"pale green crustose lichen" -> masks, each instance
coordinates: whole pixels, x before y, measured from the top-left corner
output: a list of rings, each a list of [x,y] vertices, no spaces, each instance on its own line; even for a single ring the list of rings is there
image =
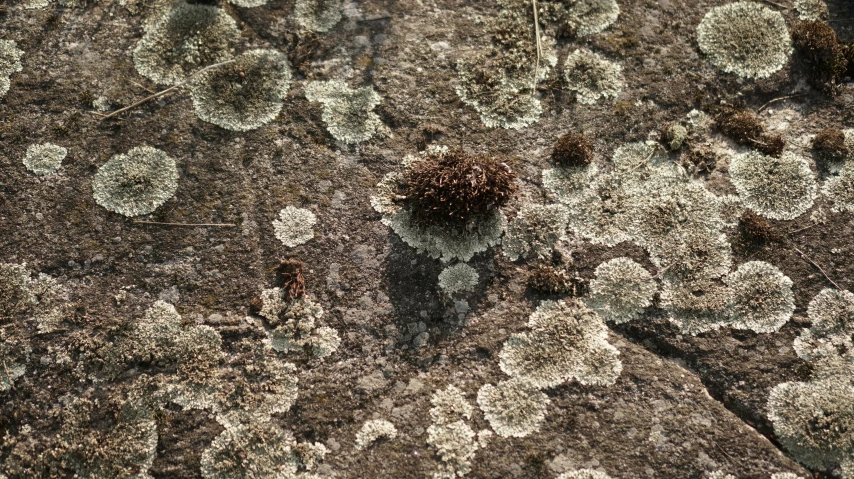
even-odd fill
[[[462,391],[454,385],[450,385],[444,389],[437,391],[431,396],[431,401],[432,407],[429,412],[432,421],[436,424],[447,424],[467,419],[471,419],[474,409],[472,405],[466,399]]]
[[[367,420],[356,436],[355,449],[360,450],[366,448],[381,438],[392,439],[396,438],[398,433],[394,425],[388,421],[383,419]]]
[[[446,268],[439,274],[438,283],[443,292],[451,296],[459,292],[473,291],[479,280],[479,276],[476,270],[467,264],[463,263],[459,263]]]
[[[189,4],[182,1],[177,3],[170,9],[166,9],[156,14],[146,27],[144,35],[133,51],[134,64],[138,72],[156,83],[169,85],[179,83],[203,67],[225,61],[231,58],[231,45],[239,39],[240,32],[234,19],[221,8],[208,5]]]
[[[574,91],[578,102],[587,105],[591,105],[603,98],[616,98],[622,89],[623,84],[622,73],[622,67],[587,49],[577,49],[568,56],[564,64],[564,77],[569,90]]]
[[[603,472],[597,470],[591,469],[581,469],[563,473],[556,478],[559,479],[613,479],[609,475]]]
[[[751,261],[741,265],[736,271],[723,278],[729,288],[731,316],[730,323],[735,328],[749,330],[760,333],[768,333],[778,331],[791,317],[795,309],[792,281],[774,266],[762,261]]]
[[[305,97],[312,102],[319,102],[323,104],[322,120],[326,123],[328,131],[336,140],[349,144],[353,144],[366,141],[373,137],[382,124],[379,117],[373,110],[382,100],[370,85],[352,90],[344,81],[330,80],[311,82],[305,89]]]
[[[58,171],[62,161],[67,156],[67,149],[63,147],[49,143],[31,145],[27,148],[23,163],[28,170],[39,176],[48,175]]]
[[[810,169],[807,160],[789,151],[784,152],[778,159],[755,151],[751,151],[734,156],[731,162],[729,170],[731,178],[745,206],[765,217],[777,220],[792,220],[805,212],[813,205],[817,188],[814,174]]]
[[[528,203],[522,206],[515,219],[509,223],[502,244],[504,254],[512,260],[530,257],[540,259],[548,257],[558,241],[564,238],[569,214],[566,207],[560,204],[542,205]]]
[[[638,318],[648,306],[652,305],[652,300],[659,287],[649,272],[639,264],[629,258],[622,257],[610,260],[601,264],[596,268],[595,279],[590,282],[590,294],[586,299],[587,305],[606,321],[621,324]]]
[[[69,290],[54,278],[41,272],[36,278],[32,278],[25,264],[0,263],[0,319],[10,319],[22,314],[36,321],[39,333],[48,333],[56,330],[62,322],[70,313]]]
[[[524,437],[539,430],[545,417],[547,407],[550,402],[547,396],[526,381],[518,378],[499,382],[496,387],[491,384],[483,385],[478,392],[477,401],[487,420],[498,435],[504,437]]]
[[[339,335],[335,329],[325,326],[318,325],[324,314],[323,307],[307,298],[303,298],[286,301],[282,288],[270,288],[261,293],[262,307],[258,314],[264,318],[273,329],[267,332],[271,345],[276,351],[287,352],[305,351],[314,358],[319,359],[327,357],[337,350],[341,342]]]
[[[310,31],[323,33],[332,29],[342,19],[340,0],[297,0],[294,9],[294,18],[300,26]]]
[[[828,16],[828,8],[826,3],[822,0],[795,0],[795,8],[798,13],[798,18],[803,21],[813,21],[826,20]]]
[[[279,219],[273,221],[273,225],[276,237],[286,246],[291,248],[305,243],[314,237],[313,227],[317,221],[316,217],[309,209],[297,208],[290,205],[279,211]]]
[[[24,52],[17,48],[17,43],[12,40],[6,40],[0,40],[0,98],[6,95],[11,86],[11,82],[10,78],[11,74],[22,71],[23,67],[20,61],[23,56]]]
[[[117,154],[99,168],[93,181],[93,195],[96,203],[108,210],[130,217],[149,214],[172,197],[177,189],[179,176],[175,160],[159,149],[146,146],[133,148],[126,154]]]
[[[286,56],[278,51],[265,49],[247,51],[236,57],[234,62],[203,72],[192,80],[191,93],[196,115],[203,120],[233,131],[246,131],[258,128],[274,120],[281,110],[283,101],[291,82],[290,64]]]
[[[697,28],[697,40],[701,50],[712,64],[726,72],[736,74],[742,77],[759,79],[767,77],[781,69],[787,61],[792,51],[792,43],[784,18],[780,13],[758,3],[742,1],[712,8],[705,16]]]

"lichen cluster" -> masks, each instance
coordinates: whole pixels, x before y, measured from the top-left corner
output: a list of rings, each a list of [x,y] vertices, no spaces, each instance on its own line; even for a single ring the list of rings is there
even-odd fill
[[[322,120],[326,123],[328,131],[336,140],[349,144],[361,143],[368,140],[375,135],[382,124],[379,117],[373,110],[382,100],[370,85],[352,90],[344,81],[330,80],[313,82],[305,86],[305,95],[308,100],[314,102],[320,102],[323,106]]]
[[[178,173],[175,160],[163,151],[152,147],[133,147],[127,154],[117,154],[99,168],[93,180],[93,195],[96,203],[108,210],[130,217],[149,214],[164,203],[174,195],[178,185]]]
[[[49,333],[58,329],[63,321],[71,314],[71,307],[68,288],[58,282],[55,278],[40,272],[37,277],[33,278],[25,264],[0,263],[0,320],[10,320],[22,317],[35,321],[39,333]]]
[[[291,206],[287,206],[279,212],[279,219],[273,221],[275,236],[286,246],[290,248],[303,244],[310,240],[314,237],[313,227],[317,221],[316,217],[310,210]]]
[[[297,23],[307,30],[323,33],[332,29],[342,19],[340,0],[297,0],[295,4],[293,16]]]
[[[544,420],[547,408],[550,402],[547,396],[524,379],[514,378],[509,380],[501,381],[495,386],[488,384],[482,386],[478,392],[477,401],[479,406],[490,425],[499,436],[506,437],[524,437],[538,430]]]
[[[580,469],[572,471],[563,473],[556,478],[559,479],[613,479],[609,475],[603,472],[597,470],[591,469]]]
[[[444,292],[450,296],[460,292],[464,292],[473,291],[479,280],[479,276],[476,270],[467,264],[463,263],[458,263],[444,269],[438,276],[438,285]]]
[[[491,432],[487,430],[483,430],[476,434],[467,422],[472,416],[473,408],[460,390],[451,384],[443,390],[436,391],[431,398],[432,407],[429,412],[433,424],[427,428],[427,444],[434,448],[441,461],[439,468],[433,475],[433,479],[452,479],[464,476],[471,470],[471,463],[478,449],[485,447],[486,443]]]
[[[712,64],[726,72],[753,79],[765,78],[778,71],[785,65],[792,51],[792,43],[783,15],[759,3],[740,1],[712,8],[705,16],[697,28],[697,40],[700,48]]]
[[[564,63],[564,76],[568,89],[576,93],[577,101],[582,104],[591,105],[603,98],[614,98],[621,92],[623,83],[621,66],[608,60],[597,54],[586,49],[577,49],[567,57]]]
[[[730,169],[731,178],[745,206],[765,217],[778,220],[791,220],[806,212],[812,205],[816,195],[817,185],[813,174],[806,159],[790,152],[785,152],[778,158],[763,155],[754,151],[738,154],[731,160]]]
[[[398,432],[394,425],[388,421],[383,419],[367,420],[356,435],[355,448],[358,450],[365,449],[380,439],[385,438],[391,440],[396,439]]]
[[[28,147],[24,158],[23,163],[27,169],[35,174],[40,176],[52,174],[59,170],[62,160],[67,156],[67,150],[60,146],[49,143],[33,144]]]
[[[644,309],[652,305],[653,295],[658,291],[658,286],[647,270],[634,261],[628,258],[620,257],[600,264],[596,269],[596,278],[590,282],[590,293],[586,300],[587,305],[606,321],[618,324],[624,323],[640,317]]]
[[[290,64],[286,56],[274,50],[251,50],[236,57],[234,62],[204,72],[193,79],[191,92],[196,115],[203,120],[233,131],[247,131],[257,128],[274,120],[278,115],[282,107],[282,102],[288,90],[291,80]]]
[[[308,298],[289,299],[282,288],[277,287],[262,291],[260,298],[262,306],[257,314],[266,320],[267,325],[271,328],[268,332],[270,343],[275,350],[282,352],[297,352],[304,351],[312,357],[319,359],[327,357],[339,348],[340,339],[336,330],[326,326],[319,326],[324,314],[323,308]]]
[[[542,259],[549,256],[557,242],[564,238],[569,214],[565,206],[560,204],[542,205],[527,203],[522,206],[515,219],[509,223],[502,244],[504,254],[513,261],[522,258]]]
[[[178,83],[203,67],[225,61],[232,57],[231,47],[241,35],[234,19],[222,9],[215,6],[177,2],[172,8],[159,10],[146,26],[145,33],[136,46],[133,53],[134,64],[138,72],[155,83],[170,85]]]
[[[795,0],[795,9],[797,10],[799,19],[805,21],[817,21],[826,19],[828,15],[828,8],[826,4],[823,0]]]
[[[17,43],[12,40],[6,40],[0,40],[0,98],[6,95],[11,86],[11,82],[10,77],[12,73],[20,72],[23,68],[20,61],[23,56],[24,52],[17,48]]]

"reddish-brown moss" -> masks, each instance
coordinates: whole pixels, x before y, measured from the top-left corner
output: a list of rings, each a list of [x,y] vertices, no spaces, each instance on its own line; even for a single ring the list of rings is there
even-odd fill
[[[814,138],[812,142],[812,147],[821,161],[827,163],[835,163],[843,161],[847,156],[849,151],[845,143],[845,135],[841,130],[830,128],[821,130]]]
[[[284,259],[276,269],[276,285],[282,288],[285,299],[289,301],[305,297],[304,263],[297,259]]]
[[[834,93],[838,84],[847,73],[849,68],[847,54],[847,47],[843,45],[835,31],[826,23],[819,21],[802,21],[792,29],[792,37],[797,59],[804,63],[804,68],[807,73],[810,84],[823,91],[830,93]]]
[[[782,136],[766,133],[764,127],[754,112],[743,107],[723,107],[716,116],[716,122],[721,133],[731,138],[739,144],[751,147],[767,155],[777,157],[782,153],[786,143]]]
[[[593,159],[593,144],[591,140],[584,135],[573,133],[567,133],[559,138],[555,143],[552,155],[552,160],[559,166],[567,167],[580,166],[584,166],[590,164]]]
[[[761,246],[780,241],[784,238],[769,222],[752,211],[746,210],[739,219],[738,229],[744,245],[756,247]]]

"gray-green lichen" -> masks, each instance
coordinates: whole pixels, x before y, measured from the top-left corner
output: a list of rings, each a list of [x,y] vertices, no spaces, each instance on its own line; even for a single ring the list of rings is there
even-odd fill
[[[767,156],[755,151],[751,151],[734,156],[730,164],[729,171],[733,183],[746,207],[767,218],[778,220],[791,220],[806,212],[813,204],[817,189],[815,177],[806,159],[787,151],[778,158]]]
[[[175,160],[159,149],[146,146],[133,148],[126,154],[117,154],[99,168],[93,180],[93,195],[96,203],[108,210],[130,217],[148,214],[164,203],[174,195],[178,185],[178,173]]]
[[[774,473],[776,474],[772,474],[771,479],[805,479],[793,473]]]
[[[826,3],[822,0],[795,0],[794,3],[798,14],[798,18],[803,21],[815,21],[826,20],[828,16],[828,8]]]
[[[286,246],[290,248],[303,244],[310,240],[314,237],[313,226],[317,223],[317,218],[310,210],[291,206],[287,206],[279,212],[279,219],[273,221],[273,225],[276,237]]]
[[[809,303],[807,313],[811,323],[811,328],[802,330],[799,337],[795,339],[794,348],[798,356],[806,360],[814,360],[829,355],[839,355],[838,351],[851,351],[854,347],[854,342],[851,337],[854,333],[854,294],[846,290],[841,290],[826,288],[817,294]]]
[[[854,162],[849,160],[844,163],[837,175],[829,177],[822,186],[822,193],[833,202],[831,209],[834,212],[854,212]]]
[[[323,308],[306,297],[289,301],[285,299],[283,290],[277,287],[265,290],[261,293],[262,307],[259,313],[273,329],[268,332],[270,343],[275,350],[282,352],[293,352],[304,351],[312,357],[319,359],[327,357],[337,350],[341,341],[336,330],[326,326],[319,326],[324,314]]]
[[[500,368],[508,375],[528,382],[536,388],[554,387],[574,378],[583,384],[609,385],[614,383],[622,370],[622,364],[618,358],[619,352],[607,342],[607,329],[601,318],[580,301],[574,300],[568,303],[544,301],[530,317],[528,324],[530,331],[512,335],[504,344],[500,353]]]
[[[20,61],[23,56],[24,52],[17,48],[17,43],[12,40],[5,40],[0,40],[0,98],[6,95],[10,88],[11,84],[10,76],[14,73],[22,71],[23,67]]]
[[[485,26],[486,34],[491,37],[491,44],[484,48],[465,53],[457,61],[457,79],[455,90],[462,102],[476,109],[484,125],[491,128],[520,129],[529,126],[538,120],[542,112],[542,106],[535,94],[536,84],[546,79],[557,62],[553,37],[541,30],[538,44],[531,22],[530,3],[514,0],[500,0],[501,10],[497,16],[488,20]]]
[[[231,46],[240,36],[240,32],[234,19],[222,9],[214,6],[177,2],[174,7],[158,12],[146,27],[144,35],[135,48],[133,54],[134,63],[138,72],[158,84],[175,84],[184,80],[190,75],[203,67],[228,60],[231,56]]]
[[[59,170],[62,160],[67,156],[67,150],[60,146],[48,143],[36,144],[31,145],[27,148],[23,163],[28,170],[39,176],[52,174]]]
[[[741,265],[736,271],[726,276],[724,280],[729,287],[731,316],[730,323],[735,328],[751,330],[760,333],[768,333],[778,331],[791,317],[795,308],[792,281],[773,265],[760,261],[751,261]]]
[[[565,16],[567,24],[575,30],[576,34],[580,37],[586,36],[602,32],[617,20],[620,12],[619,6],[616,0],[578,0],[573,2],[554,2],[561,5],[565,10]]]
[[[335,139],[344,143],[352,144],[366,141],[373,137],[382,124],[379,117],[373,110],[381,101],[380,96],[369,86],[353,89],[349,88],[346,82],[335,80],[311,82],[305,89],[305,96],[309,101],[323,103],[322,119],[326,123],[328,131]]]
[[[431,398],[432,407],[429,412],[432,421],[436,424],[448,424],[466,419],[471,419],[474,409],[465,397],[462,391],[454,385],[449,385],[445,389],[434,392]]]
[[[557,479],[613,479],[609,475],[603,472],[592,469],[582,469],[573,471],[566,472],[558,476]]]
[[[285,55],[274,50],[261,49],[250,51],[237,56],[234,62],[203,72],[192,80],[191,94],[196,115],[203,120],[233,131],[246,131],[254,129],[273,121],[278,115],[282,107],[282,102],[291,83],[291,74],[289,61]]]
[[[524,437],[538,431],[545,417],[547,407],[550,402],[547,396],[526,381],[518,378],[499,382],[496,387],[491,384],[483,385],[477,394],[477,402],[485,417],[494,431],[502,437]]]
[[[227,0],[231,3],[240,7],[251,8],[261,6],[266,4],[271,0]]]
[[[657,283],[647,270],[637,263],[629,258],[622,257],[610,260],[601,264],[596,268],[595,279],[590,282],[590,295],[585,299],[588,306],[606,321],[618,324],[624,323],[640,317],[644,310],[652,304],[652,299],[658,288]]]
[[[383,419],[367,420],[356,435],[355,448],[359,450],[366,448],[381,438],[392,439],[396,438],[398,433],[394,425],[388,421]]]
[[[342,19],[340,0],[297,0],[294,9],[294,18],[298,24],[307,30],[323,33],[332,29]]]
[[[569,214],[565,206],[560,204],[542,205],[530,203],[526,203],[522,207],[513,221],[509,223],[502,244],[504,254],[513,261],[521,257],[542,259],[550,256],[555,244],[560,240],[564,238]]]
[[[464,263],[459,263],[446,268],[439,274],[438,283],[443,292],[450,296],[456,293],[461,292],[473,291],[479,280],[479,276],[475,269]]]
[[[24,315],[37,323],[38,333],[47,333],[55,331],[66,317],[70,315],[70,304],[68,288],[59,283],[56,279],[43,273],[39,273],[37,277],[33,278],[25,264],[0,263],[0,319],[12,319],[19,315]]]
[[[0,394],[12,389],[15,381],[26,373],[26,364],[31,353],[31,349],[27,341],[19,338],[17,334],[9,332],[5,329],[0,329],[0,363],[3,367],[0,371]]]
[[[709,479],[737,479],[732,475],[727,473],[721,470],[720,470],[709,473],[707,477]]]
[[[431,425],[427,430],[427,443],[434,448],[442,461],[438,471],[434,472],[433,479],[452,479],[463,476],[471,470],[471,462],[479,447],[475,432],[466,424],[462,420],[450,423]]]
[[[577,101],[582,104],[591,105],[603,98],[615,98],[622,89],[623,83],[621,66],[606,59],[601,56],[586,49],[576,49],[573,53],[569,54],[564,64],[564,76],[568,89],[575,92]]]
[[[726,72],[749,78],[765,78],[781,69],[787,61],[792,51],[792,43],[784,18],[780,13],[758,3],[742,1],[712,8],[705,16],[697,28],[697,40],[700,48],[712,64]]]

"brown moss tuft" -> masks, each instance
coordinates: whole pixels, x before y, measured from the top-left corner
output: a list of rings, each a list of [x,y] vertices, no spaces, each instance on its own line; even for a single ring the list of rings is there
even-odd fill
[[[289,301],[305,297],[305,283],[303,273],[305,266],[303,262],[297,259],[283,259],[276,270],[276,285],[282,288],[285,299]]]
[[[573,133],[567,133],[559,138],[555,143],[552,155],[552,159],[558,166],[569,167],[585,166],[591,163],[593,159],[593,142],[584,135]]]
[[[775,242],[783,241],[783,236],[766,220],[750,210],[746,210],[739,219],[738,230],[745,245],[757,247],[766,245]]]
[[[547,264],[540,264],[533,268],[528,277],[527,282],[528,287],[535,292],[543,294],[556,294],[567,295],[575,297],[584,295],[587,291],[585,282],[579,278],[572,278],[563,270]]]
[[[517,191],[516,176],[508,166],[488,156],[468,154],[458,148],[447,152],[428,155],[425,160],[415,163],[405,176],[401,189],[410,209],[414,222],[422,224],[464,228],[481,218],[483,218],[508,202]]]
[[[845,143],[845,134],[839,129],[830,128],[821,130],[814,138],[812,142],[812,147],[816,152],[819,159],[826,163],[837,163],[845,160],[849,151]]]
[[[716,122],[721,133],[731,138],[739,144],[751,147],[767,155],[777,157],[782,153],[786,143],[782,136],[766,133],[763,125],[754,112],[743,107],[725,107],[716,115]]]
[[[792,29],[793,45],[798,59],[805,64],[805,68],[808,73],[808,80],[811,85],[828,93],[835,93],[837,85],[847,73],[849,66],[847,47],[843,45],[835,31],[826,23],[819,21],[802,21]]]

